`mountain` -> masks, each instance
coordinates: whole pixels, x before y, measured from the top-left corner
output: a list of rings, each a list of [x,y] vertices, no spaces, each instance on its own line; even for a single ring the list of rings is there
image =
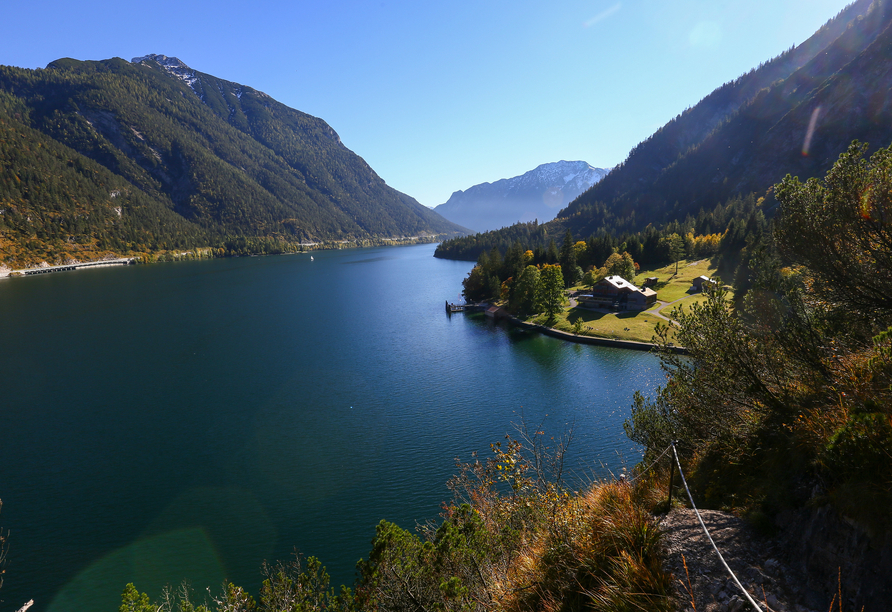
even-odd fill
[[[553,219],[558,212],[578,196],[607,175],[609,169],[595,168],[583,161],[561,161],[543,164],[521,176],[473,186],[466,190],[454,192],[447,202],[433,209],[450,221],[479,232],[501,228],[519,222],[539,221],[544,222]]]
[[[569,228],[578,236],[587,236],[606,227],[613,231],[636,231],[651,223],[658,225],[692,216],[735,197],[752,193],[762,195],[788,172],[803,179],[823,175],[854,138],[870,143],[872,150],[892,143],[892,101],[887,92],[892,73],[892,2],[857,0],[829,21],[808,40],[717,89],[692,108],[683,112],[630,152],[626,160],[601,181],[559,213],[548,233],[558,235]],[[769,213],[773,201],[769,193],[767,209]]]
[[[411,237],[460,234],[466,231],[384,183],[363,159],[345,147],[335,131],[323,120],[290,108],[255,89],[196,71],[176,58],[150,54],[127,62],[119,58],[101,61],[56,60],[40,71],[0,66],[0,264],[19,265],[42,259],[91,258],[104,253],[153,253],[203,247],[225,252],[265,252],[293,248],[299,243],[334,242],[368,243]]]

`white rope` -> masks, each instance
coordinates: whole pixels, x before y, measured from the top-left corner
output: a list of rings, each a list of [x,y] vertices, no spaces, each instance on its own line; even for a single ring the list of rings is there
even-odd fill
[[[671,444],[665,448],[662,454],[650,464],[646,469],[638,471],[638,475],[633,478],[629,479],[629,483],[634,482],[645,474],[665,456],[668,451],[673,448]]]
[[[684,475],[681,466],[674,443],[671,446],[685,488],[692,506],[699,521],[706,535],[722,563],[753,608],[759,612],[763,612],[763,609],[755,602],[728,565],[719,550],[705,525],[699,512],[694,503],[692,495],[689,489]]]

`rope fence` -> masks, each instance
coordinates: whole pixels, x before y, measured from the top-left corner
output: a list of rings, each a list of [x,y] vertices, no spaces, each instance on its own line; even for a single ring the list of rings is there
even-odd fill
[[[685,489],[692,508],[704,532],[724,567],[753,609],[758,612],[765,612],[766,608],[761,607],[752,597],[728,565],[707,528],[695,503],[691,492],[688,486],[678,455],[674,440],[646,469],[639,470],[636,476],[628,480],[629,484],[634,482],[648,472],[671,450],[674,457],[674,464],[670,463],[671,468],[677,466]],[[672,478],[670,478],[669,489],[669,502],[671,506]]]
[[[685,478],[675,446],[674,441],[669,448],[671,448],[683,483],[692,507],[706,535],[718,556],[721,562],[749,603],[757,612],[764,612],[763,608],[758,605],[754,600],[728,565],[709,532],[695,504],[691,493]]]

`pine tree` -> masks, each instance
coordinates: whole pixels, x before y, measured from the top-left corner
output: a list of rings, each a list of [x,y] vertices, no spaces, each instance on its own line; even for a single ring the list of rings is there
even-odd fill
[[[568,228],[560,252],[560,262],[564,283],[564,287],[569,287],[573,285],[577,282],[576,273],[577,268],[576,253],[574,246],[572,234]]]

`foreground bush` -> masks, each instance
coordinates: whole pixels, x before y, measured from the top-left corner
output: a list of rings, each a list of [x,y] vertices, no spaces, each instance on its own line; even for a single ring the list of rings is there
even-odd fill
[[[444,510],[441,523],[422,526],[415,534],[386,521],[379,523],[368,559],[358,562],[359,577],[354,591],[343,588],[337,596],[329,587],[329,577],[316,559],[267,568],[258,604],[243,589],[230,585],[210,602],[197,607],[190,601],[188,589],[165,593],[160,603],[151,603],[130,584],[124,594],[121,612],[275,611],[483,611],[670,610],[671,577],[661,567],[662,537],[646,506],[651,487],[620,482],[597,483],[579,493],[567,490],[561,477],[566,439],[553,454],[541,446],[542,433],[521,432],[521,439],[493,445],[494,455],[489,461],[460,465],[460,474],[449,483],[456,497]]]

